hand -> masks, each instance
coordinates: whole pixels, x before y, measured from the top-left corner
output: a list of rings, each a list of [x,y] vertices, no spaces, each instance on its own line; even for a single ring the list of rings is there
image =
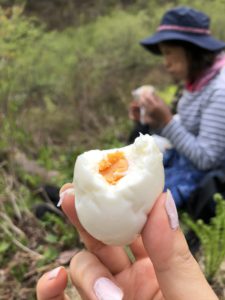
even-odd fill
[[[87,249],[80,252],[73,257],[70,266],[70,275],[72,282],[79,292],[82,299],[93,300],[103,299],[108,300],[116,299],[133,300],[188,300],[192,299],[205,300],[214,300],[218,299],[207,282],[197,263],[191,254],[189,250],[184,237],[178,225],[178,219],[174,202],[170,193],[162,194],[156,202],[149,216],[145,226],[139,238],[129,246],[132,251],[135,258],[135,262],[131,262],[123,247],[107,246],[95,239],[86,232],[79,222],[74,207],[74,196],[69,193],[73,185],[67,184],[60,190],[63,192],[64,198],[62,205],[63,210],[70,220],[76,227]],[[37,287],[37,296],[38,300],[64,300],[68,299],[64,292],[67,278],[66,272],[64,268],[60,268],[43,275],[39,280]]]
[[[130,103],[129,108],[129,117],[132,121],[136,121],[136,122],[140,121],[140,105],[138,101],[134,100]]]
[[[166,126],[171,120],[172,118],[172,114],[169,108],[160,98],[157,94],[153,93],[145,93],[142,98],[142,102],[145,107],[148,118],[147,121],[149,125],[153,128],[162,128]]]

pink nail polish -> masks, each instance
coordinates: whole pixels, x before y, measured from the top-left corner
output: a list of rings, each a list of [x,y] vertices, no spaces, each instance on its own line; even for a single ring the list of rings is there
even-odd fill
[[[58,267],[54,269],[48,273],[48,279],[51,280],[57,277],[59,273],[62,268],[61,266],[59,267]]]
[[[123,293],[121,289],[110,280],[108,278],[102,277],[98,279],[97,279],[95,283],[93,288],[98,300],[122,300],[123,298]]]
[[[178,215],[175,203],[172,195],[169,189],[167,191],[165,205],[166,210],[169,220],[170,225],[173,230],[176,230],[179,226],[179,222]]]
[[[57,205],[57,207],[60,207],[62,204],[64,200],[65,196],[69,194],[69,195],[73,195],[74,193],[74,188],[70,188],[66,190],[61,193],[60,192],[60,197],[59,201]]]

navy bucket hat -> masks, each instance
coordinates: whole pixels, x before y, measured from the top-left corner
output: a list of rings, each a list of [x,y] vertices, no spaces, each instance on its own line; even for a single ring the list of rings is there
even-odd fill
[[[173,41],[175,40],[188,42],[193,44],[201,48],[211,51],[215,52],[221,50],[225,48],[225,42],[217,40],[211,36],[210,31],[210,18],[203,13],[194,9],[187,7],[177,7],[172,9],[171,9],[165,13],[157,30],[155,34],[141,41],[140,44],[144,47],[151,52],[155,54],[160,54],[160,51],[158,45],[160,42]]]

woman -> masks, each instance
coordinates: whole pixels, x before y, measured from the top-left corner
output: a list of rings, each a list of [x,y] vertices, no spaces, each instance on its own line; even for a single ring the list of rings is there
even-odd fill
[[[168,139],[173,146],[173,150],[166,150],[164,157],[164,161],[166,180],[166,188],[170,189],[174,197],[177,206],[180,207],[187,202],[191,194],[196,190],[201,179],[211,170],[225,166],[225,67],[225,56],[222,51],[225,47],[225,43],[215,39],[210,35],[209,26],[209,18],[203,13],[187,7],[178,7],[168,11],[164,16],[159,27],[154,35],[142,41],[141,45],[154,54],[159,54],[163,56],[165,68],[171,74],[175,81],[184,83],[184,89],[177,106],[177,116],[173,116],[171,111],[155,93],[143,94],[140,102],[147,112],[147,122],[150,128],[156,130],[158,134]],[[131,106],[131,115],[137,122],[138,118],[136,111],[138,104]]]

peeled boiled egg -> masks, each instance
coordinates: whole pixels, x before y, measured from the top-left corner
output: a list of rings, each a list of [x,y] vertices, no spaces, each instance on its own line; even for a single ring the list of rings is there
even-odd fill
[[[102,150],[91,150],[79,155],[76,161],[74,171],[74,176],[75,204],[78,217],[82,225],[92,236],[106,244],[111,245],[123,245],[130,244],[140,233],[147,219],[147,216],[157,198],[163,190],[164,186],[164,171],[162,161],[162,154],[149,134],[138,136],[133,144],[118,149]]]

